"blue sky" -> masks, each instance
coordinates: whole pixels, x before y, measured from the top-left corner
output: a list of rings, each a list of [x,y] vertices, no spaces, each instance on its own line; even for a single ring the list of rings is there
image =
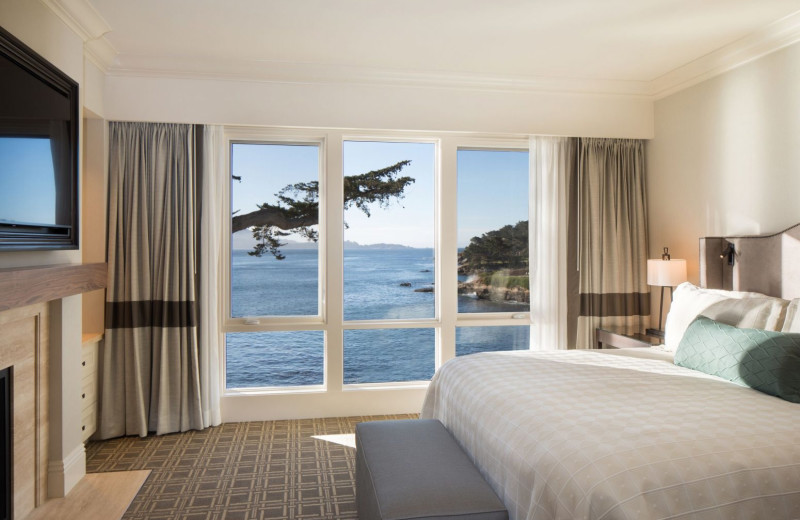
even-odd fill
[[[2,137],[0,141],[0,184],[6,188],[0,191],[0,220],[12,220],[16,222],[47,224],[55,224],[55,181],[50,140],[46,138],[30,138]]]
[[[411,164],[404,168],[399,175],[412,177],[416,181],[406,188],[403,198],[392,202],[385,209],[375,205],[369,218],[358,208],[351,208],[345,212],[345,221],[349,226],[345,231],[345,240],[354,241],[362,244],[389,243],[401,244],[415,247],[434,248],[434,191],[435,147],[434,143],[410,143],[346,141],[343,148],[344,175],[348,176],[383,168],[404,160],[411,160]]]
[[[344,175],[354,175],[385,167],[407,159],[412,161],[400,174],[416,179],[406,190],[404,198],[391,202],[388,208],[373,207],[369,218],[356,208],[346,211],[345,220],[349,226],[345,231],[345,239],[363,244],[390,243],[419,247],[433,247],[435,145],[431,143],[413,143],[346,141],[343,146]],[[524,152],[460,150],[458,156],[458,247],[465,247],[471,237],[528,218],[528,153]],[[258,203],[275,201],[274,194],[288,184],[318,179],[319,150],[316,146],[270,145],[234,145],[233,174],[243,177],[242,182],[234,182],[232,192],[232,210],[239,209],[243,213],[255,210]]]
[[[528,200],[529,196],[528,183],[528,151],[515,151],[459,150],[457,167],[458,173],[458,247],[467,246],[471,237],[523,220],[528,220]]]

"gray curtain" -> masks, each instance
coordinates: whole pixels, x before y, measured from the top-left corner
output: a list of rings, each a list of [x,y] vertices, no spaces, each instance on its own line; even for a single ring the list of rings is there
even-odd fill
[[[127,435],[161,434],[203,428],[196,323],[196,214],[195,129],[190,125],[111,122],[109,129],[109,205],[108,250],[109,282],[107,293],[105,345],[101,362],[98,438],[106,438]]]
[[[593,348],[596,327],[611,327],[626,333],[642,332],[649,325],[650,297],[646,276],[647,244],[647,215],[646,206],[644,144],[642,140],[581,138],[578,153],[577,183],[574,192],[577,197],[577,230],[578,295],[577,348]]]

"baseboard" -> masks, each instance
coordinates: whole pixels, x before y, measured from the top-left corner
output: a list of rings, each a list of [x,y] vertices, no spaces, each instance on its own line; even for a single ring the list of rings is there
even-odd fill
[[[387,386],[361,387],[354,385],[340,392],[332,393],[313,392],[292,394],[261,394],[251,395],[230,391],[221,398],[222,421],[229,422],[285,420],[331,417],[342,417],[417,413],[421,410],[428,384],[424,382],[417,385],[391,387]]]
[[[82,442],[69,454],[62,460],[51,460],[48,464],[48,497],[52,498],[63,497],[86,475],[86,463],[85,448]]]

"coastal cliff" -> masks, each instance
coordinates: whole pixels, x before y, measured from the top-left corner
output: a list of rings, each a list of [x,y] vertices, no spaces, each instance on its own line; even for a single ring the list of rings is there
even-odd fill
[[[518,286],[507,286],[487,284],[479,280],[458,283],[458,294],[470,294],[474,293],[478,299],[500,302],[506,301],[507,302],[530,303],[530,290],[526,287]]]
[[[523,275],[510,275],[506,273],[497,274],[472,276],[469,280],[458,283],[458,294],[474,294],[477,299],[498,302],[530,303],[530,291],[528,287],[528,279],[527,272]],[[429,293],[435,292],[434,286],[431,285],[415,289],[414,292]],[[411,283],[405,282],[398,285],[410,288]]]

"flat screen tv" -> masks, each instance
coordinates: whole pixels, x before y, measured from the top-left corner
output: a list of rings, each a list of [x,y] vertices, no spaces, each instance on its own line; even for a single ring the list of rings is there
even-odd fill
[[[78,84],[69,77],[6,31],[0,26],[0,250],[78,249]]]

